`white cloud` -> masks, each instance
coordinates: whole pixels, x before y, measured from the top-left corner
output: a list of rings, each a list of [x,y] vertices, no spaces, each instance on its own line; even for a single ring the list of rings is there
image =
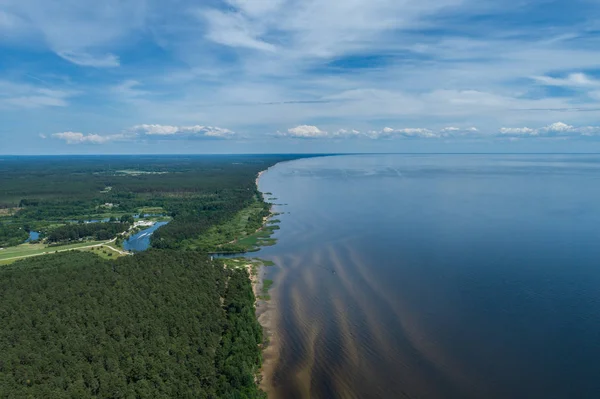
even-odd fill
[[[400,3],[396,0],[366,0],[340,1],[307,0],[298,2],[289,2],[282,7],[281,18],[276,23],[276,28],[287,31],[296,51],[300,52],[302,56],[327,57],[364,50],[376,51],[381,48],[390,46],[394,39],[393,34],[395,30],[423,25],[423,20],[445,8],[460,4],[464,0],[407,0]]]
[[[275,51],[275,46],[260,39],[259,38],[261,32],[258,28],[258,24],[250,22],[242,15],[238,13],[224,12],[216,10],[207,10],[197,13],[204,18],[208,25],[208,31],[207,38],[217,43],[232,47],[241,47],[258,50],[267,51]]]
[[[309,125],[301,125],[296,127],[288,129],[287,133],[279,133],[279,135],[292,138],[325,138],[330,137],[329,133],[325,131],[320,130],[318,127]]]
[[[445,132],[443,133],[450,132],[456,132],[461,130],[460,128],[456,127],[446,127],[442,129],[441,128],[441,132]]]
[[[330,57],[365,50],[373,52],[384,47],[393,46],[394,40],[393,33],[398,30],[422,26],[424,20],[442,10],[468,2],[468,0],[406,0],[400,3],[396,0],[357,0],[347,1],[325,0],[225,0],[231,7],[225,11],[202,8],[198,11],[206,20],[208,27],[207,38],[217,43],[234,47],[243,47],[269,51],[281,50],[277,62],[286,64],[290,62],[305,63],[310,60]]]
[[[580,137],[600,136],[600,126],[585,126],[577,127],[560,122],[556,122],[540,128],[520,127],[501,127],[496,134],[483,133],[477,127],[468,127],[464,128],[451,126],[436,130],[425,128],[396,128],[386,127],[380,130],[374,130],[360,131],[355,129],[349,130],[343,129],[329,132],[312,125],[303,125],[292,128],[284,133],[278,132],[276,136],[287,138],[334,139],[349,139],[353,138],[378,140],[383,139],[471,139],[489,139],[505,137],[510,139],[523,138],[537,138],[552,137],[559,138]]]
[[[348,138],[355,137],[359,137],[362,133],[359,131],[354,129],[350,130],[345,129],[341,129],[334,133],[335,138],[336,137],[344,137]]]
[[[119,57],[113,54],[93,55],[85,52],[67,51],[61,51],[56,53],[62,58],[77,65],[101,68],[118,67],[120,64]]]
[[[585,126],[577,127],[560,122],[557,122],[540,128],[535,129],[526,127],[522,128],[501,128],[500,133],[507,136],[518,137],[578,137],[595,136],[600,135],[600,126]]]
[[[151,128],[146,132],[124,132],[145,140],[190,137],[207,138],[234,137],[230,133],[213,128],[196,132],[181,129],[200,120],[257,135],[280,128],[286,137],[353,138],[415,137],[421,138],[478,136],[468,126],[481,126],[483,136],[514,136],[575,135],[574,131],[523,127],[543,126],[558,117],[576,125],[594,125],[599,117],[600,84],[590,71],[598,66],[598,55],[586,24],[573,23],[566,27],[551,18],[535,30],[521,24],[518,32],[503,30],[503,23],[513,23],[514,13],[506,14],[499,2],[467,0],[217,0],[212,2],[149,0],[60,0],[0,0],[0,42],[21,34],[23,51],[54,51],[81,65],[104,67],[122,65],[116,70],[53,69],[53,64],[15,65],[5,79],[29,81],[21,71],[38,68],[31,72],[66,89],[83,92],[81,105],[70,95],[62,97],[32,90],[8,95],[0,90],[0,108],[64,107],[73,103],[73,126],[129,126],[144,121],[170,121],[168,125]],[[66,116],[48,112],[45,116],[24,122],[32,132],[41,131],[40,124],[50,122],[55,126]],[[539,85],[560,86],[578,88],[555,98]],[[322,125],[318,131],[287,132],[300,121]],[[91,105],[99,99],[103,102],[88,125],[84,125]],[[506,16],[507,21],[491,18],[484,24],[472,15]],[[540,1],[530,1],[534,13]],[[172,134],[159,133],[170,126]],[[444,36],[429,31],[432,26]],[[415,126],[414,130],[394,127]]]
[[[428,129],[422,128],[412,128],[394,129],[387,127],[380,131],[372,131],[367,134],[372,138],[393,138],[397,137],[412,138],[431,138],[440,137],[440,135]]]
[[[508,128],[504,127],[499,130],[501,134],[506,135],[530,135],[534,136],[539,134],[537,130],[526,127],[518,128]]]
[[[179,132],[179,128],[175,126],[148,124],[144,124],[142,125],[138,125],[134,126],[131,130],[148,135],[173,135]]]
[[[129,130],[143,136],[153,136],[165,138],[172,137],[194,139],[224,139],[236,137],[236,133],[230,130],[218,127],[197,125],[189,126],[175,126],[152,124],[144,124],[140,125],[137,125]]]
[[[568,125],[562,122],[556,122],[544,128],[544,130],[548,131],[549,132],[559,132],[557,133],[568,132],[574,130],[574,126]]]
[[[300,125],[283,132],[278,132],[274,136],[285,139],[310,139],[333,140],[360,139],[364,140],[421,139],[425,140],[434,139],[454,140],[469,139],[469,140],[503,138],[513,141],[524,139],[545,138],[564,139],[600,136],[600,126],[584,126],[578,127],[559,122],[538,128],[520,127],[508,127],[500,128],[496,134],[483,134],[476,127],[463,128],[450,126],[435,130],[424,128],[396,128],[386,127],[380,130],[371,130],[361,131],[354,129],[325,130],[313,125]],[[103,135],[74,132],[54,133],[51,137],[63,140],[69,144],[103,144],[117,141],[182,140],[219,140],[243,137],[233,131],[223,128],[199,125],[181,126],[150,124],[137,125],[118,134]],[[45,134],[40,134],[40,138],[46,138]]]
[[[283,4],[285,0],[262,0],[258,1],[254,0],[226,0],[227,3],[234,7],[235,7],[244,13],[250,16],[256,17],[264,15],[270,13],[279,9]]]
[[[5,81],[0,81],[0,107],[33,109],[47,107],[64,107],[68,106],[68,99],[78,93],[71,91],[51,89],[44,87],[35,86],[28,84],[16,83]]]
[[[302,125],[288,129],[286,133],[278,132],[275,136],[290,138],[313,139],[337,139],[360,138],[364,139],[409,138],[431,138],[442,137],[441,133],[437,133],[428,129],[422,128],[410,128],[394,129],[387,126],[381,130],[373,130],[361,132],[361,131],[354,129],[349,130],[345,129],[341,129],[330,132],[322,130],[316,126],[306,125]]]
[[[202,133],[205,137],[222,138],[230,138],[236,136],[236,133],[227,129],[215,127],[194,126],[191,131],[194,133]]]
[[[114,66],[116,60],[113,55],[94,57],[88,54],[95,54],[97,50],[123,41],[131,32],[141,28],[146,20],[148,9],[148,0],[106,0],[99,2],[92,0],[69,0],[53,1],[31,0],[3,0],[0,6],[20,19],[23,33],[27,39],[43,43],[51,50],[64,55],[71,61],[82,65],[105,66]]]
[[[196,126],[175,126],[152,124],[144,124],[135,126],[117,134],[102,135],[96,134],[85,134],[78,132],[65,132],[52,134],[53,138],[64,140],[69,144],[82,144],[86,143],[101,144],[117,141],[163,140],[220,140],[233,138],[237,137],[236,133],[227,129],[217,127],[194,125]]]
[[[465,128],[449,126],[438,130],[434,130],[425,128],[409,128],[395,129],[387,127],[380,131],[372,131],[368,133],[368,136],[372,138],[421,138],[425,139],[438,138],[446,138],[470,136],[479,134],[479,130],[474,127]]]
[[[567,77],[563,78],[556,78],[545,76],[534,76],[533,79],[539,83],[549,86],[581,87],[600,87],[600,81],[591,78],[587,76],[583,73],[570,73]]]
[[[449,126],[442,128],[439,132],[441,137],[449,137],[447,138],[456,137],[476,137],[481,136],[480,130],[475,127],[461,127]]]
[[[62,140],[66,141],[67,144],[100,144],[107,143],[115,138],[112,136],[103,136],[96,134],[85,134],[77,132],[63,132],[61,133],[56,133],[52,134],[52,137]]]

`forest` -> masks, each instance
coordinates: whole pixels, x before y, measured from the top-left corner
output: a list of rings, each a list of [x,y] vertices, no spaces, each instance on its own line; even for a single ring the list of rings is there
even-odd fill
[[[4,247],[18,245],[24,242],[29,236],[26,230],[16,225],[6,225],[0,222],[0,247]]]
[[[71,252],[27,259],[0,269],[0,315],[3,321],[0,333],[0,398],[83,398],[90,397],[123,398],[263,398],[264,394],[257,389],[255,379],[261,360],[262,331],[254,315],[254,296],[246,270],[231,270],[195,251],[151,251],[109,262],[89,253]]]
[[[125,214],[134,214],[144,207],[160,208],[174,219],[153,237],[153,246],[160,248],[181,248],[183,240],[198,237],[211,226],[225,222],[253,202],[258,194],[255,184],[256,174],[278,162],[301,157],[296,155],[233,155],[227,156],[105,156],[49,157],[0,157],[0,207],[17,209],[13,216],[0,216],[0,223],[18,228],[27,226],[36,231],[43,231],[47,236],[59,225],[74,221],[115,217],[119,218]]]
[[[50,242],[60,242],[90,237],[97,239],[110,238],[127,228],[140,209],[156,209],[173,218],[169,224],[157,230],[152,240],[153,249],[114,260],[104,259],[90,252],[64,252],[23,259],[0,269],[0,398],[217,398],[238,399],[265,398],[256,383],[261,361],[262,330],[255,315],[255,299],[246,270],[226,268],[221,260],[212,260],[200,246],[197,251],[186,244],[221,226],[237,224],[236,219],[248,207],[255,208],[243,227],[248,231],[258,230],[269,211],[255,185],[256,174],[278,162],[298,158],[293,155],[277,156],[220,156],[0,157],[0,239],[10,245],[23,243],[29,230],[42,231]],[[79,223],[75,221],[111,218],[109,223]]]
[[[70,224],[53,229],[46,239],[51,243],[76,241],[86,238],[90,238],[96,240],[109,240],[113,238],[118,234],[127,231],[130,226],[130,223],[118,223],[114,222],[110,223],[92,223]]]

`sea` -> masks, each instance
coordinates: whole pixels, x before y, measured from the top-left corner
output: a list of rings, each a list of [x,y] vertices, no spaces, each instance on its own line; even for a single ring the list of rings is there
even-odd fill
[[[275,281],[270,293],[271,335],[264,372],[269,398],[306,398],[498,398],[527,399],[600,398],[600,155],[358,155],[311,158],[277,164],[260,177],[259,190],[272,193],[281,229],[276,232],[277,244],[252,255],[275,261],[276,266],[267,268],[266,277]]]

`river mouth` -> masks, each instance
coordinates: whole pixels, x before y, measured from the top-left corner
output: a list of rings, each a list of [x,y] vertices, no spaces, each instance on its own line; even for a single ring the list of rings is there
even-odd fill
[[[593,371],[600,355],[600,298],[599,245],[600,206],[595,199],[600,198],[600,156],[425,155],[421,156],[381,155],[305,159],[276,165],[260,177],[260,191],[273,193],[284,206],[275,206],[281,229],[274,234],[279,243],[253,255],[276,262],[276,267],[266,269],[267,277],[275,282],[271,292],[271,326],[274,334],[266,356],[264,387],[272,398],[592,398],[600,389],[600,384]]]

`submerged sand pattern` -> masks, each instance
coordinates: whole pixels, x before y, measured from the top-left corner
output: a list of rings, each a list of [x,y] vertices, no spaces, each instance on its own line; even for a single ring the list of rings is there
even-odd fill
[[[277,165],[261,176],[260,187],[290,205],[275,207],[281,221],[277,246],[262,249],[258,256],[275,261],[277,267],[267,268],[268,278],[274,280],[267,318],[260,316],[271,337],[265,356],[262,386],[273,399],[316,398],[521,398],[573,397],[573,393],[600,392],[600,383],[589,374],[589,361],[600,356],[595,332],[599,331],[596,290],[586,285],[598,280],[591,274],[600,255],[596,246],[581,246],[581,242],[594,235],[600,220],[577,219],[555,210],[578,206],[581,196],[556,196],[559,185],[570,185],[580,175],[583,183],[577,189],[590,191],[585,198],[594,198],[596,188],[585,183],[600,172],[600,158],[594,168],[588,161],[580,169],[575,161],[558,163],[558,171],[553,175],[552,160],[517,159],[486,156],[476,157],[394,156],[390,155],[308,159]],[[568,266],[579,268],[577,273],[563,272],[564,259],[569,259]],[[573,165],[569,175],[559,168]],[[586,233],[573,240],[574,232]],[[582,257],[581,249],[593,253]]]

